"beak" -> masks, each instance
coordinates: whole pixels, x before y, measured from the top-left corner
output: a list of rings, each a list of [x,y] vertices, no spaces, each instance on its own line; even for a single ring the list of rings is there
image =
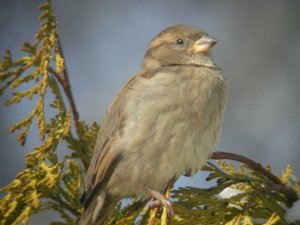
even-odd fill
[[[208,36],[209,35],[205,35],[196,41],[192,47],[193,52],[196,53],[209,53],[211,48],[217,43],[217,40],[213,38]]]

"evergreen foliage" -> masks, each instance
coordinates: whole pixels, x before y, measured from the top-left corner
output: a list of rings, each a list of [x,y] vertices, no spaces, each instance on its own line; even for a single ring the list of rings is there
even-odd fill
[[[25,156],[26,168],[20,172],[12,182],[0,190],[4,195],[0,202],[0,225],[7,225],[28,224],[31,216],[45,210],[54,209],[61,217],[61,221],[50,223],[54,225],[71,225],[78,224],[82,210],[80,199],[85,187],[85,174],[91,158],[97,135],[100,126],[95,122],[89,125],[80,120],[72,94],[67,70],[58,34],[56,19],[49,0],[39,7],[41,24],[33,43],[24,42],[21,49],[26,54],[15,61],[8,49],[0,63],[0,95],[9,88],[14,90],[11,98],[6,101],[6,105],[17,104],[25,99],[36,102],[30,114],[25,118],[10,127],[9,132],[19,132],[18,139],[21,145],[25,144],[28,132],[35,119],[42,145],[41,143]],[[259,224],[288,224],[284,219],[285,211],[297,200],[300,193],[300,182],[294,177],[290,165],[283,171],[282,175],[277,177],[272,174],[269,167],[263,167],[250,160],[243,160],[239,156],[226,158],[233,160],[242,161],[236,169],[230,162],[220,161],[216,163],[211,162],[203,169],[209,173],[207,180],[216,180],[216,185],[210,188],[186,187],[171,191],[167,188],[165,195],[171,195],[171,199],[174,204],[175,216],[173,224],[217,224],[233,225],[242,224],[246,225]],[[106,224],[168,224],[165,209],[161,210],[157,208],[150,210],[147,202],[133,202],[125,206],[118,205]],[[64,142],[72,153],[61,160],[58,159],[56,148]],[[224,189],[234,194],[226,197],[222,196]],[[49,102],[45,95],[50,95],[53,101]],[[31,86],[26,90],[20,88]],[[219,158],[217,154],[213,158]]]

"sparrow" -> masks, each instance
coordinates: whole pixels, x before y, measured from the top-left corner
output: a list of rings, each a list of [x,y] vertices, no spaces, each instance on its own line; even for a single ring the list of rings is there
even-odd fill
[[[210,50],[218,41],[211,37],[203,30],[189,25],[179,24],[167,28],[161,32],[149,43],[141,70],[124,85],[114,99],[107,112],[101,125],[91,162],[87,172],[86,182],[87,186],[84,196],[84,208],[80,223],[82,225],[101,225],[110,215],[114,207],[121,199],[130,197],[140,201],[148,199],[152,196],[159,199],[159,194],[171,180],[176,180],[185,173],[192,175],[196,173],[205,163],[218,140],[227,97],[227,85],[221,69],[212,61]]]

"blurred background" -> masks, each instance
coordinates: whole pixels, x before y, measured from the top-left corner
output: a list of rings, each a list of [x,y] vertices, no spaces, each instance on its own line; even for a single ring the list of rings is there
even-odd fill
[[[215,62],[222,68],[229,83],[229,98],[220,143],[216,149],[242,154],[264,164],[270,163],[278,175],[287,164],[293,165],[295,176],[300,177],[300,151],[298,142],[300,137],[300,27],[300,1],[220,0],[209,1],[189,0],[142,1],[138,0],[123,1],[119,0],[102,1],[96,0],[83,1],[75,0],[61,0],[52,2],[59,24],[59,31],[65,54],[74,95],[81,118],[89,123],[93,121],[100,122],[111,100],[123,83],[140,69],[148,42],[159,32],[168,26],[180,23],[184,23],[200,27],[219,40],[213,51]],[[26,147],[20,147],[16,141],[16,134],[8,135],[8,129],[11,124],[20,120],[29,114],[33,104],[25,102],[16,106],[4,107],[3,102],[12,94],[8,92],[0,98],[0,187],[7,185],[24,166],[24,155],[39,143],[36,129],[31,130]],[[23,54],[19,51],[20,43],[25,40],[32,41],[39,26],[37,7],[45,1],[38,0],[0,0],[0,53],[2,57],[6,48],[12,49],[13,57],[19,57]],[[200,173],[191,178],[182,178],[177,182],[177,186],[194,185],[204,185],[204,175]],[[47,224],[54,218],[58,218],[55,214],[47,212],[33,217],[30,224]],[[62,149],[59,154],[65,154]]]

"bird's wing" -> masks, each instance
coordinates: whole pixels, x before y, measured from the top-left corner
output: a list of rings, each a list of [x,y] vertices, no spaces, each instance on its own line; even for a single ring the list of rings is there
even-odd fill
[[[135,84],[138,79],[151,79],[155,73],[154,71],[142,71],[131,78],[123,87],[117,95],[114,100],[105,116],[100,128],[97,139],[95,147],[94,152],[87,174],[87,188],[85,194],[82,196],[86,206],[89,200],[94,193],[98,186],[102,184],[105,180],[109,178],[116,165],[122,156],[114,153],[110,150],[111,147],[121,134],[122,127],[126,118],[124,110],[126,96],[128,89],[132,88]]]

